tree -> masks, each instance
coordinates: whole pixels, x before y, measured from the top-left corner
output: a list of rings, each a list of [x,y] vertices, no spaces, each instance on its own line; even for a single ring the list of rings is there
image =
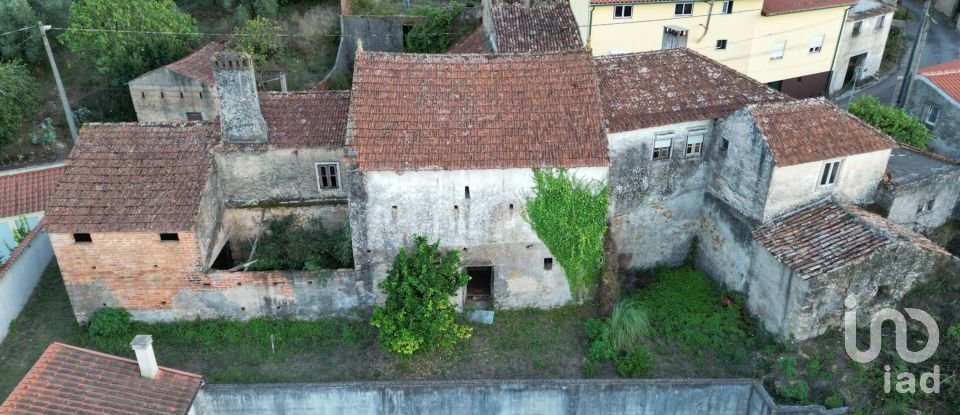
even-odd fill
[[[195,20],[189,15],[178,10],[173,0],[78,0],[71,5],[69,30],[58,38],[82,61],[92,63],[99,73],[109,76],[111,84],[119,86],[147,71],[169,63],[184,56],[190,47],[198,45],[198,38]]]
[[[450,35],[454,26],[454,20],[460,13],[462,9],[458,2],[453,2],[448,9],[427,7],[423,11],[424,18],[412,27],[406,39],[406,47],[408,51],[418,53],[444,53],[450,45],[451,39]]]
[[[0,63],[0,149],[16,138],[26,118],[36,113],[39,103],[39,98],[37,92],[38,86],[36,81],[26,67],[17,61],[9,63]]]
[[[261,66],[278,53],[282,46],[280,35],[282,31],[280,24],[274,20],[263,17],[258,17],[251,20],[247,20],[237,27],[235,31],[236,36],[234,42],[235,48],[251,55],[257,66]]]
[[[471,328],[457,323],[455,309],[449,298],[457,293],[458,289],[466,284],[469,278],[460,266],[459,251],[439,252],[439,242],[430,244],[425,236],[415,236],[412,247],[402,248],[395,258],[386,278],[379,286],[387,295],[386,303],[374,309],[371,324],[379,329],[381,345],[388,350],[402,356],[410,356],[416,353],[452,347],[458,340],[470,338]]]
[[[919,148],[924,149],[933,137],[925,125],[902,109],[881,104],[877,98],[865,95],[857,98],[850,104],[848,111],[862,120],[894,138],[898,141]]]
[[[37,63],[43,56],[43,47],[37,26],[38,18],[37,14],[27,0],[2,0],[0,4],[0,33],[5,33],[28,27],[28,29],[0,36],[0,55],[4,60],[19,59],[31,63]]]

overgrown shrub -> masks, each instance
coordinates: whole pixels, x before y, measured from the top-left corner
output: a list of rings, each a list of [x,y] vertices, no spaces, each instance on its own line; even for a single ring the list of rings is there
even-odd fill
[[[449,8],[440,8],[426,7],[422,9],[423,19],[412,27],[406,39],[406,51],[417,53],[443,53],[448,49],[452,40],[451,34],[454,27],[454,19],[462,12],[462,6],[455,1],[450,4]]]
[[[877,98],[866,95],[862,95],[854,100],[850,105],[848,111],[865,122],[875,127],[899,141],[918,148],[924,149],[933,137],[925,125],[902,109],[881,104]]]
[[[280,52],[283,44],[280,37],[282,32],[282,28],[278,22],[269,18],[259,16],[254,19],[245,21],[235,29],[235,34],[234,45],[237,50],[245,52],[251,55],[258,66],[262,66],[270,59]]]
[[[429,243],[425,236],[415,236],[411,246],[402,248],[395,258],[385,280],[379,286],[387,296],[386,303],[374,309],[370,323],[379,330],[381,345],[390,352],[407,357],[417,353],[450,348],[458,341],[470,337],[472,329],[456,322],[456,310],[449,298],[468,282],[469,278],[460,265],[459,251],[454,250],[443,253],[439,251],[439,242]]]
[[[791,379],[796,378],[799,374],[797,368],[797,362],[796,357],[791,356],[787,356],[780,359],[779,365],[783,372],[784,376]]]
[[[24,65],[17,61],[11,62],[0,62],[0,91],[4,92],[0,96],[0,149],[16,138],[26,118],[36,113],[39,104],[38,85],[35,79]]]
[[[808,384],[804,381],[795,381],[795,382],[781,390],[780,395],[785,398],[801,404],[805,404],[809,403],[809,395],[810,389]]]
[[[7,250],[12,252],[16,247],[26,239],[31,230],[29,223],[26,217],[21,215],[16,218],[14,227],[12,229],[12,235],[14,243],[11,247],[5,239],[3,242]]]
[[[38,145],[49,145],[56,142],[57,136],[56,131],[52,124],[52,118],[47,117],[36,126],[31,134],[31,143]]]
[[[595,377],[599,372],[600,367],[599,362],[593,359],[587,359],[582,366],[582,370],[584,377],[589,378]]]
[[[640,304],[635,300],[628,299],[619,303],[614,309],[608,321],[610,344],[617,351],[621,353],[626,352],[640,345],[644,337],[648,334],[649,328],[649,322],[647,314]]]
[[[577,178],[562,169],[534,169],[534,193],[526,198],[526,206],[523,216],[563,268],[572,294],[577,301],[582,300],[598,282],[602,268],[604,235],[607,229],[606,218],[608,202],[608,188],[605,184],[588,182]]]
[[[253,7],[256,13],[257,17],[263,17],[273,19],[277,18],[278,10],[279,6],[278,5],[277,0],[254,0]]]
[[[350,90],[352,87],[352,80],[349,74],[340,72],[333,75],[329,80],[327,86],[327,90]]]
[[[131,322],[131,314],[126,310],[122,308],[116,308],[105,307],[96,310],[91,317],[88,328],[88,334],[94,337],[102,337],[107,338],[125,335],[130,332]]]
[[[838,392],[834,392],[834,393],[827,397],[824,403],[824,406],[829,409],[838,408],[844,406],[844,399],[842,395]]]
[[[296,226],[293,214],[277,218],[269,218],[264,221],[265,228],[257,245],[254,258],[259,260],[249,268],[256,270],[299,270],[316,271],[341,268],[349,268],[353,267],[351,230],[347,223],[340,231],[333,233],[326,231],[319,217],[312,219],[304,226]]]
[[[624,355],[617,359],[617,371],[621,376],[629,378],[638,378],[647,375],[652,368],[654,363],[653,358],[649,350],[644,345],[640,344],[635,346]]]

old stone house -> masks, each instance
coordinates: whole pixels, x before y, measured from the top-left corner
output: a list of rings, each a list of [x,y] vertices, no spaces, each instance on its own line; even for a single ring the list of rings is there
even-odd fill
[[[929,144],[930,148],[939,153],[954,159],[960,158],[960,59],[920,69],[912,82],[908,101],[904,108],[928,127],[934,136],[934,140]]]
[[[919,231],[926,231],[939,227],[956,215],[956,209],[960,207],[960,165],[955,161],[939,155],[907,147],[902,147],[893,150],[888,163],[888,175],[881,185],[876,203],[884,215],[894,221]]]
[[[49,212],[50,232],[77,317],[82,320],[102,305],[127,307],[141,320],[223,316],[235,319],[270,314],[303,317],[348,313],[383,300],[377,288],[397,251],[417,233],[441,242],[444,249],[458,249],[471,280],[455,301],[460,306],[507,308],[560,306],[572,300],[564,271],[523,217],[525,198],[532,190],[534,168],[564,168],[580,179],[610,184],[609,224],[624,269],[680,264],[695,245],[699,267],[731,289],[749,294],[748,306],[770,330],[784,337],[807,338],[835,323],[845,294],[861,295],[865,308],[890,303],[951,257],[914,232],[852,206],[874,203],[894,144],[892,140],[824,100],[795,101],[688,49],[592,58],[584,51],[525,54],[417,55],[358,51],[352,93],[257,94],[249,57],[232,53],[217,54],[214,73],[222,108],[217,122],[85,126],[65,169]],[[349,216],[356,268],[321,273],[226,270],[216,265],[242,241],[256,235],[265,217],[292,212],[301,217],[323,217],[332,227]],[[800,240],[790,228],[807,232]],[[870,269],[869,275],[849,270]]]
[[[224,50],[225,46],[221,41],[211,42],[178,61],[143,74],[128,83],[130,93],[138,121],[142,123],[155,122],[173,122],[215,120],[219,113],[219,100],[213,76],[212,62],[215,54]]]
[[[887,39],[893,23],[893,16],[896,6],[889,1],[871,0],[860,0],[847,12],[846,21],[840,34],[836,55],[831,74],[829,88],[829,93],[835,93],[847,86],[858,82],[865,81],[878,74],[884,53]]]

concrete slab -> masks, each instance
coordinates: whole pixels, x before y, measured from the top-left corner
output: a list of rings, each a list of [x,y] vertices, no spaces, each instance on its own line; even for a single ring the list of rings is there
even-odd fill
[[[960,169],[960,166],[942,161],[917,152],[901,148],[897,148],[892,151],[888,164],[894,184],[899,185],[907,184],[917,182],[930,177]]]

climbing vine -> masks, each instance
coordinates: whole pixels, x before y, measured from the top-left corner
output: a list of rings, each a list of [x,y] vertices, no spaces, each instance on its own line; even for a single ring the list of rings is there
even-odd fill
[[[524,217],[564,269],[574,299],[582,300],[589,290],[598,283],[601,272],[604,247],[604,235],[607,229],[606,218],[608,203],[608,188],[606,184],[581,180],[562,169],[534,169],[535,188],[532,195],[527,196]]]

